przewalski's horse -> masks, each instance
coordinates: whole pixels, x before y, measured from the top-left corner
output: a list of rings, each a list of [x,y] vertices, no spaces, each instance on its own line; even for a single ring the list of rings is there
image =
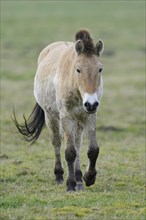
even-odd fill
[[[89,164],[83,178],[87,186],[94,184],[96,177],[96,162],[99,152],[99,147],[96,140],[96,111],[100,103],[102,92],[103,83],[101,74],[103,66],[99,57],[103,49],[103,43],[100,39],[95,46],[89,33],[87,30],[80,30],[75,37],[75,43],[71,42],[56,42],[47,46],[40,54],[38,61],[38,67],[34,82],[34,95],[37,102],[30,116],[27,120],[23,117],[25,122],[23,126],[18,123],[14,112],[14,121],[20,133],[24,136],[26,140],[32,143],[36,141],[40,134],[45,123],[51,133],[51,139],[55,152],[55,166],[54,171],[57,183],[63,183],[63,175],[64,171],[62,167],[60,151],[61,145],[62,133],[64,134],[65,144],[65,157],[68,166],[67,191],[83,190],[83,185],[82,174],[80,164],[80,149],[82,142],[82,134],[83,128],[85,128],[89,144],[88,154]]]

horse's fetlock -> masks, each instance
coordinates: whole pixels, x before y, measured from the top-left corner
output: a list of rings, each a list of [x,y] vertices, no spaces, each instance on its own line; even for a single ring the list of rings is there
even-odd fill
[[[61,167],[57,168],[56,166],[54,169],[54,174],[57,175],[63,175],[64,173],[64,169]]]
[[[82,182],[82,171],[80,170],[76,170],[75,173],[76,181],[79,182],[79,181]]]
[[[64,169],[61,167],[57,167],[57,165],[54,169],[54,173],[56,177],[55,180],[57,184],[62,184],[63,183],[63,179]]]

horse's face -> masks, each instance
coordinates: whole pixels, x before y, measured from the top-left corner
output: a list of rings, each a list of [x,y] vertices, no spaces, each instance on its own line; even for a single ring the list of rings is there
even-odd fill
[[[99,54],[101,51],[101,47],[99,52],[99,50],[98,49],[97,54],[92,54],[89,56],[86,55],[88,54],[81,53],[77,55],[75,67],[75,72],[79,91],[81,95],[83,102],[83,107],[86,112],[91,114],[95,112],[96,112],[97,108],[99,104],[99,98],[101,95],[102,85],[102,73],[103,65],[100,59],[99,58]]]

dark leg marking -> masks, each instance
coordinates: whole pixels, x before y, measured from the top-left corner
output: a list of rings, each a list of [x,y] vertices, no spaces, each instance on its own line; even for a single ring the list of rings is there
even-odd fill
[[[77,180],[76,190],[79,190],[77,191],[83,190],[83,184],[82,175],[82,171],[80,170],[76,170],[75,172],[76,182]]]
[[[76,183],[74,171],[74,163],[76,156],[76,151],[74,147],[75,146],[71,146],[67,148],[66,147],[65,154],[65,158],[67,162],[68,168],[68,178],[66,183],[67,185],[67,191],[75,191]]]
[[[89,186],[94,184],[96,179],[96,176],[97,172],[95,166],[96,166],[96,162],[99,152],[99,148],[97,147],[90,147],[88,153],[89,163],[89,167],[87,171],[85,173],[83,178],[86,184],[86,186]]]
[[[57,184],[62,184],[64,180],[63,178],[64,170],[61,166],[62,165],[58,166],[57,168],[57,165],[54,169],[54,173],[56,177],[55,180]]]

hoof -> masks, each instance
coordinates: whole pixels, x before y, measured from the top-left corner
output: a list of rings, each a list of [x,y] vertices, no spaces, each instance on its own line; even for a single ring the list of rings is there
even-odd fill
[[[89,186],[94,184],[96,179],[96,172],[93,174],[88,173],[86,172],[83,178],[86,184],[86,186]]]
[[[67,180],[67,184],[66,182],[67,186],[67,190],[68,192],[72,192],[76,191],[76,181],[72,180]]]
[[[69,193],[73,193],[76,192],[76,189],[74,188],[75,189],[67,188],[67,192]]]
[[[59,170],[61,169],[54,169],[55,177],[55,181],[58,185],[63,184],[63,180],[64,182],[63,177],[64,170],[63,169]]]
[[[78,182],[76,186],[76,190],[78,191],[82,191],[83,189],[83,182]]]
[[[64,179],[57,179],[55,180],[57,185],[62,185],[64,181],[62,180]]]

